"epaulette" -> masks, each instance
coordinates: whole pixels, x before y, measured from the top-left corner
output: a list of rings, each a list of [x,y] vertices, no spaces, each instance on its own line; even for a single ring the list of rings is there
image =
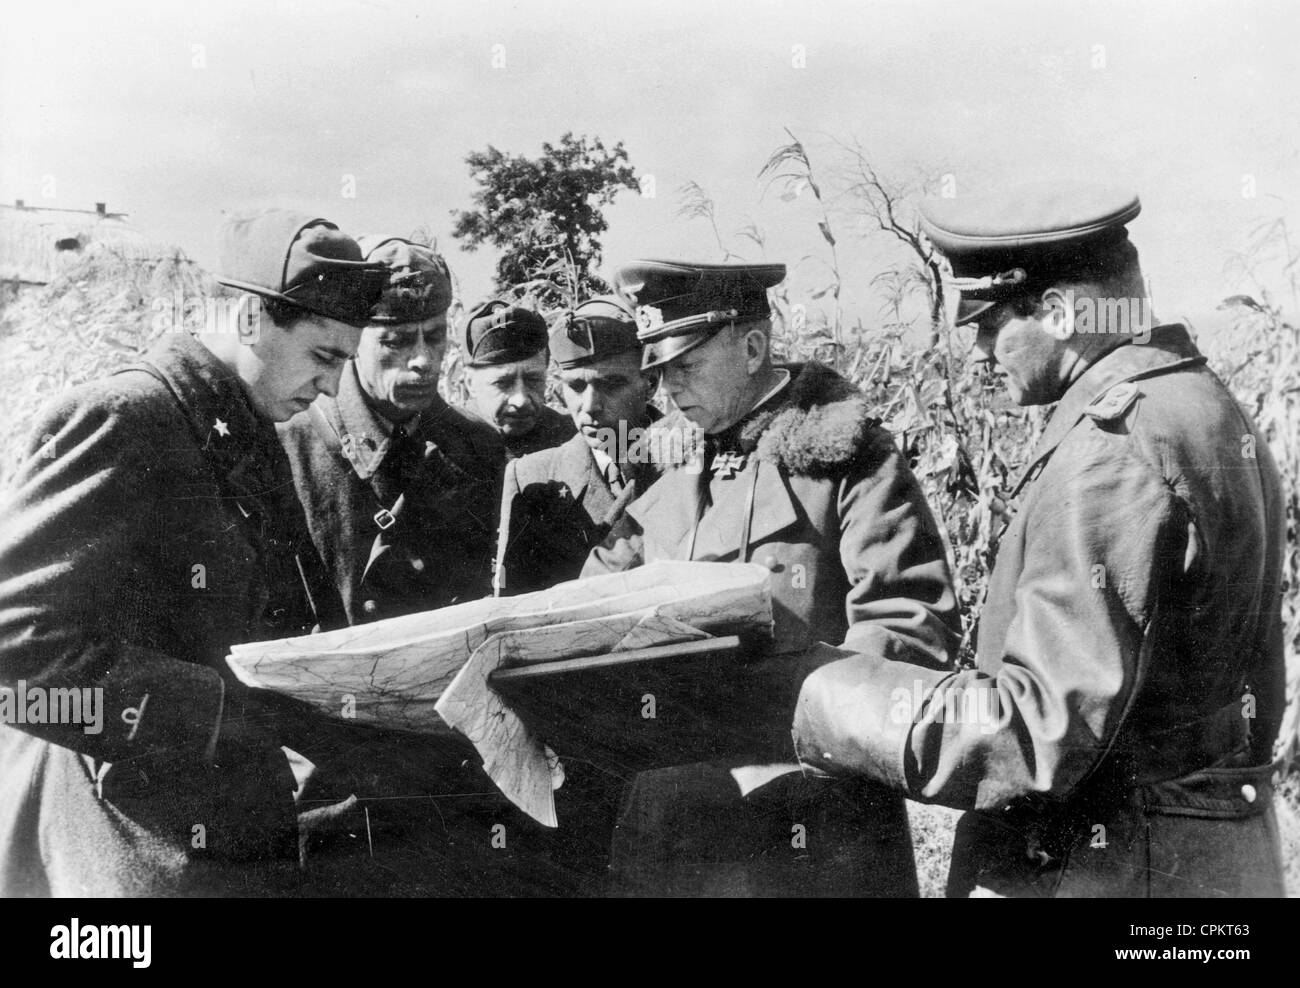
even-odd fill
[[[1084,410],[1084,414],[1099,422],[1110,422],[1122,417],[1133,405],[1141,394],[1136,384],[1130,381],[1116,383],[1098,395]]]

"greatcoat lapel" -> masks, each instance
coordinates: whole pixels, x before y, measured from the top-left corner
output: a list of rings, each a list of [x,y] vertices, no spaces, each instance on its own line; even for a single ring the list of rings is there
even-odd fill
[[[749,507],[750,490],[753,486],[753,503],[748,542],[751,547],[795,523],[799,517],[780,467],[752,453],[744,470],[732,481],[712,484],[710,491],[716,499],[705,511],[698,528],[692,558],[698,560],[719,560],[739,555]],[[679,546],[683,554],[687,551],[690,535],[688,530],[685,543]],[[697,485],[702,489],[706,482],[701,475]]]

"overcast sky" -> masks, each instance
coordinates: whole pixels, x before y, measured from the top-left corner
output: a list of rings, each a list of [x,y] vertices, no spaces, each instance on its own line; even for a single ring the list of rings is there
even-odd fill
[[[789,203],[763,191],[755,176],[788,127],[804,141],[833,192],[838,142],[860,141],[884,175],[952,174],[959,193],[1014,178],[1085,177],[1129,185],[1141,194],[1145,211],[1130,227],[1152,282],[1159,317],[1206,313],[1236,287],[1223,274],[1224,259],[1259,221],[1284,216],[1300,248],[1300,6],[1292,2],[861,2],[469,2],[425,4],[379,0],[164,4],[46,1],[7,9],[0,55],[0,200],[83,208],[104,200],[150,235],[176,243],[211,267],[220,209],[268,204],[298,207],[335,220],[348,231],[406,233],[423,224],[435,230],[471,304],[489,290],[493,254],[461,254],[450,237],[450,210],[470,205],[466,153],[488,146],[532,155],[568,130],[624,143],[639,174],[653,176],[654,197],[625,193],[607,213],[606,266],[641,255],[721,259],[707,223],[677,217],[679,185],[692,179],[713,194],[728,245],[755,260],[760,251],[733,233],[755,221],[767,236],[766,257],[793,265],[795,294],[822,286],[826,253],[807,194]],[[861,241],[862,226],[836,212],[848,308],[872,323],[868,281],[890,258],[880,241]]]

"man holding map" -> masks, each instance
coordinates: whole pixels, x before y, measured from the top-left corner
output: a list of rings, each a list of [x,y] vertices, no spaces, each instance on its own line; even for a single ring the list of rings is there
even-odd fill
[[[660,559],[758,562],[770,571],[776,623],[773,653],[754,673],[772,681],[759,710],[737,703],[736,722],[771,717],[773,750],[790,750],[781,764],[750,765],[734,760],[658,770],[638,776],[615,838],[615,877],[622,893],[666,895],[916,895],[917,887],[904,801],[875,784],[806,778],[799,772],[787,731],[799,683],[825,654],[812,646],[823,642],[938,669],[950,666],[957,641],[956,601],[937,526],[911,473],[887,433],[868,416],[865,397],[850,383],[816,362],[779,368],[771,362],[768,289],[784,279],[784,265],[700,265],[639,260],[616,271],[615,286],[636,308],[645,369],[657,371],[675,407],[705,433],[704,469],[684,455],[647,494],[634,502],[605,545],[593,551],[582,575],[616,572]]]

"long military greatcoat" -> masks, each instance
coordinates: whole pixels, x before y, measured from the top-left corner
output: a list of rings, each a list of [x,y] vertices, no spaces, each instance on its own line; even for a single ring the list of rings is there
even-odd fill
[[[788,732],[799,684],[830,650],[809,648],[818,641],[881,657],[885,662],[906,659],[940,671],[950,666],[958,634],[956,605],[940,533],[915,481],[889,435],[869,417],[865,397],[848,382],[820,364],[793,367],[793,381],[744,422],[733,446],[702,464],[686,455],[635,503],[605,545],[593,552],[582,575],[619,571],[658,559],[758,562],[770,568],[776,623],[773,653],[755,671],[768,685],[751,705],[737,702],[737,722],[771,722],[773,747],[795,762]],[[641,774],[620,825],[614,864],[621,891],[636,894],[783,895],[916,894],[916,879],[903,798],[872,782],[809,778],[768,766],[705,763]]]
[[[201,344],[186,336],[172,336],[137,367],[64,393],[40,418],[0,517],[0,684],[19,698],[57,689],[84,691],[81,722],[37,723],[8,717],[0,727],[0,896],[81,896],[256,891],[262,886],[230,861],[296,857],[295,782],[279,744],[299,744],[289,733],[262,744],[231,745],[219,738],[221,720],[252,701],[222,661],[233,643],[304,633],[319,619],[310,613],[299,573],[312,571],[311,547],[291,490],[290,476],[271,423],[257,418],[242,386]],[[95,695],[102,697],[102,722],[90,725],[85,718]],[[324,606],[323,581],[311,593]]]
[[[1155,328],[1147,345],[1122,345],[1091,365],[1065,393],[1022,478],[1023,499],[1000,544],[979,629],[977,668],[962,673],[890,663],[868,653],[826,665],[805,681],[794,725],[804,763],[833,772],[856,772],[925,799],[970,810],[959,825],[949,892],[1073,896],[1237,896],[1282,894],[1268,762],[1283,703],[1280,580],[1285,511],[1278,476],[1262,437],[1179,325]]]
[[[369,405],[351,361],[343,372],[337,397],[321,396],[310,409],[278,427],[319,556],[334,576],[350,625],[435,608],[489,596],[504,452],[497,430],[439,399],[421,414],[408,439],[412,448],[400,465],[386,463],[394,440]]]

